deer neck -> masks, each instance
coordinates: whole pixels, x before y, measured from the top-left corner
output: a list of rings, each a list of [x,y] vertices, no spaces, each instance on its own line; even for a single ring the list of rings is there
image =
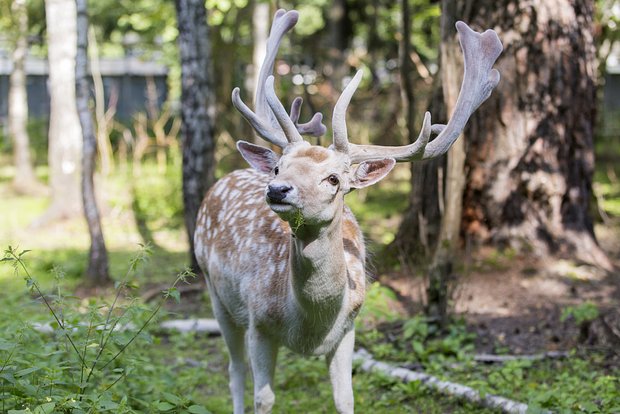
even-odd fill
[[[291,236],[290,262],[292,291],[301,311],[308,316],[319,315],[322,319],[331,315],[335,316],[341,308],[346,284],[346,268],[342,235],[342,209],[339,209],[333,221],[322,225],[304,225],[295,231]]]

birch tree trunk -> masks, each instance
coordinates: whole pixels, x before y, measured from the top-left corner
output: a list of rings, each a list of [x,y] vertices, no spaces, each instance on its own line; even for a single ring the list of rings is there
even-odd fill
[[[82,151],[82,138],[75,98],[75,62],[77,41],[76,40],[76,7],[75,0],[45,0],[48,41],[50,112],[49,141],[49,149],[48,153],[52,196],[51,205],[38,224],[51,220],[73,217],[81,213],[80,174],[80,163]]]
[[[96,164],[97,144],[91,113],[89,108],[90,94],[90,83],[88,77],[88,35],[89,21],[87,11],[87,0],[76,0],[77,12],[77,43],[76,66],[77,105],[83,138],[82,174],[81,184],[83,207],[91,241],[89,252],[86,276],[89,284],[96,285],[102,285],[110,282],[107,253],[101,226],[99,210],[97,205],[94,181],[94,173]]]
[[[31,156],[29,140],[27,129],[28,114],[27,89],[25,66],[25,61],[28,51],[28,17],[26,0],[13,0],[11,6],[12,18],[15,24],[15,39],[13,50],[11,55],[13,66],[9,81],[8,110],[8,121],[9,131],[13,144],[15,172],[13,187],[18,193],[26,194],[39,192],[42,187],[36,177]]]
[[[505,46],[497,64],[503,78],[488,102],[476,111],[470,121],[468,159],[468,183],[465,199],[465,230],[468,236],[480,242],[490,242],[497,246],[508,246],[542,256],[557,256],[575,259],[610,269],[610,262],[597,244],[589,211],[594,164],[593,137],[596,107],[596,78],[593,27],[594,3],[590,0],[556,0],[547,2],[504,0],[478,0],[472,2],[472,9],[478,10],[472,22],[476,27],[494,27]]]
[[[206,192],[215,180],[214,137],[213,127],[214,105],[210,51],[209,32],[206,19],[206,10],[203,0],[175,0],[179,33],[179,45],[181,61],[182,103],[182,122],[183,184],[184,216],[189,241],[191,264],[194,271],[200,272],[194,253],[194,233],[196,225],[196,215]]]
[[[252,7],[252,39],[253,43],[252,64],[247,66],[245,82],[245,87],[249,96],[253,96],[253,100],[255,104],[258,79],[261,67],[266,51],[266,46],[270,28],[270,3],[259,0],[254,0]],[[251,135],[255,143],[260,145],[264,142],[246,122],[245,128],[248,130],[243,133],[247,136]]]

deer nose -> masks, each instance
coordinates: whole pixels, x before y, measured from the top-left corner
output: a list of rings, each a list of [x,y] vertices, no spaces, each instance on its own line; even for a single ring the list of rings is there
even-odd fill
[[[271,184],[268,186],[267,197],[272,201],[278,202],[281,201],[286,197],[287,193],[291,191],[292,187],[288,185],[278,184]]]

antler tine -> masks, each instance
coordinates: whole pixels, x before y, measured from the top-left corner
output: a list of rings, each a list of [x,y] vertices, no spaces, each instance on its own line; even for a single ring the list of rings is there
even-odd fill
[[[332,121],[333,137],[333,145],[337,151],[347,154],[349,153],[349,146],[347,129],[346,124],[346,111],[353,95],[360,83],[363,71],[358,70],[356,74],[343,91],[337,101],[333,111]]]
[[[296,126],[300,134],[304,135],[308,135],[318,137],[324,135],[327,129],[322,123],[323,114],[316,112],[309,122],[302,124],[298,123],[300,113],[300,109],[303,102],[303,99],[300,97],[296,97],[291,106],[290,118]]]
[[[279,122],[272,113],[266,97],[265,85],[268,77],[273,73],[276,56],[283,36],[296,25],[299,16],[297,11],[287,11],[280,9],[275,13],[267,45],[265,58],[260,69],[254,102],[255,113],[241,100],[238,87],[234,89],[232,95],[232,102],[235,107],[252,126],[256,130],[257,134],[267,141],[282,148],[288,145],[289,141]],[[309,122],[302,124],[298,124],[302,101],[300,97],[293,102],[290,117],[300,134],[319,136],[325,134],[326,128],[322,123],[322,117],[320,113],[315,114]]]
[[[396,147],[373,146],[348,144],[352,162],[357,163],[367,160],[390,157],[400,161],[410,161],[434,158],[446,153],[450,147],[458,137],[471,115],[489,96],[500,80],[500,73],[492,67],[503,48],[498,36],[494,31],[488,30],[481,34],[474,31],[463,22],[459,21],[456,26],[464,56],[464,77],[454,111],[447,125],[431,125],[429,112],[425,114],[423,127],[417,140],[411,145]],[[439,135],[432,141],[428,142],[431,132]]]
[[[286,33],[294,27],[298,21],[299,15],[297,11],[293,10],[287,12],[282,9],[278,9],[274,16],[269,36],[267,41],[265,57],[260,69],[255,92],[254,104],[256,112],[260,117],[269,119],[273,127],[277,128],[277,124],[270,111],[266,100],[264,87],[268,76],[273,73],[275,61],[281,41]]]
[[[279,133],[279,123],[274,117],[269,108],[266,97],[265,84],[269,76],[273,73],[275,61],[280,44],[285,34],[295,26],[299,17],[298,11],[287,11],[280,9],[275,13],[267,45],[265,58],[260,69],[254,103],[257,116],[266,119],[271,123],[273,129],[277,131],[280,141],[285,141],[283,134]],[[313,116],[309,122],[302,124],[298,123],[301,106],[303,100],[300,98],[296,98],[292,105],[290,117],[295,125],[300,134],[315,136],[322,136],[326,131],[326,127],[321,123],[322,119],[322,115],[318,113]]]
[[[269,106],[286,137],[289,143],[300,142],[303,140],[295,124],[275,94],[274,83],[274,76],[269,76],[266,81],[264,86],[265,86],[266,99]]]
[[[288,143],[282,131],[275,130],[269,121],[267,121],[260,117],[255,113],[241,100],[239,87],[233,89],[232,96],[232,102],[235,107],[241,114],[251,125],[257,133],[260,136],[267,141],[281,148],[287,147]]]

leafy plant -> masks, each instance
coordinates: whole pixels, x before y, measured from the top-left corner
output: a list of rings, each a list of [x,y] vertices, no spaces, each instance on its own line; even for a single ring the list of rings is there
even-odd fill
[[[145,246],[131,259],[124,279],[116,284],[115,294],[111,302],[94,299],[83,300],[63,293],[61,286],[65,273],[57,267],[53,270],[56,286],[52,295],[44,293],[35,278],[30,274],[24,258],[28,251],[8,247],[1,261],[11,265],[15,273],[23,277],[31,294],[42,302],[52,318],[52,323],[43,325],[12,320],[3,322],[5,330],[14,334],[0,341],[0,406],[2,412],[16,413],[29,412],[41,413],[64,412],[112,412],[117,413],[134,412],[135,402],[125,395],[119,396],[114,393],[114,387],[143,368],[139,354],[132,355],[127,351],[133,343],[149,344],[153,340],[147,332],[147,328],[169,298],[180,299],[176,285],[193,275],[187,270],[179,273],[171,286],[162,292],[162,297],[155,307],[150,308],[142,304],[130,294],[132,287],[131,277],[140,265],[146,261],[151,254],[149,246]],[[166,401],[159,401],[156,407],[159,412],[182,409],[195,413],[207,412],[203,407],[169,393],[162,394]]]
[[[390,308],[390,304],[397,300],[395,293],[389,288],[380,284],[379,282],[373,282],[367,289],[365,301],[360,313],[360,317],[356,321],[362,321],[363,319],[376,321],[383,320],[395,320],[399,314]]]
[[[574,306],[569,306],[563,309],[560,319],[563,322],[572,317],[577,325],[581,325],[584,323],[592,322],[594,320],[599,317],[599,310],[596,304],[589,302],[585,302],[581,304]]]

